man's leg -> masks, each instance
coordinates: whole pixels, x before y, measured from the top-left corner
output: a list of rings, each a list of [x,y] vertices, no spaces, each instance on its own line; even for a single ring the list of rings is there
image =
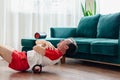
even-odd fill
[[[15,50],[6,46],[1,46],[0,44],[0,55],[3,59],[9,63],[11,62],[12,58],[12,52]]]

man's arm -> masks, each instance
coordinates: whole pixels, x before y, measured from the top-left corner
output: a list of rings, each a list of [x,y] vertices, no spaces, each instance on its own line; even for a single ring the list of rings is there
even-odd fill
[[[45,55],[45,47],[44,47],[37,45],[33,47],[33,50],[42,55]]]
[[[55,48],[49,41],[43,40],[36,40],[36,45],[40,45],[46,48],[55,49]]]
[[[34,50],[40,54],[43,55],[45,55],[45,49],[48,48],[52,50],[52,49],[56,49],[55,48],[50,42],[43,40],[36,40],[36,46],[33,47],[33,51]]]
[[[48,42],[49,41],[41,40],[36,40],[35,44],[36,42],[36,45],[43,44],[41,45],[46,45]]]

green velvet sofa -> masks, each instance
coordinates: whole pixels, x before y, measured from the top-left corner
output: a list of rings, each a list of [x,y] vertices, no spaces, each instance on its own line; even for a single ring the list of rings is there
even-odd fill
[[[120,66],[120,13],[112,13],[114,14],[109,14],[105,15],[99,14],[92,16],[83,17],[81,18],[79,23],[77,27],[67,28],[69,27],[52,27],[50,28],[51,36],[50,38],[44,38],[47,40],[51,42],[52,44],[56,46],[56,45],[60,40],[71,37],[77,42],[78,48],[75,54],[66,54],[65,56],[67,57],[84,60],[99,62],[104,63],[116,65]],[[24,38],[22,39],[21,40],[22,50],[25,51],[31,50],[32,48],[35,44],[35,39],[32,39]]]

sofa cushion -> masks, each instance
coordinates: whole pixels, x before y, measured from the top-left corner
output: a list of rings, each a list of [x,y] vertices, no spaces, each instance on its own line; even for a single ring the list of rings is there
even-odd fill
[[[100,15],[101,14],[99,14],[92,16],[88,16],[81,18],[80,23],[79,21],[78,27],[76,31],[77,36],[80,37],[90,37],[90,38],[94,37],[92,38],[96,37],[97,31],[97,26]]]
[[[120,13],[113,13],[115,14],[102,15],[99,20],[98,24],[97,35],[98,38],[108,38],[117,39],[118,37],[119,32],[118,34],[119,31],[117,30],[119,30],[120,22]]]
[[[97,39],[94,38],[72,38],[76,41],[78,48],[77,52],[84,53],[90,53],[90,43],[95,40]]]
[[[103,55],[114,56],[118,54],[118,40],[116,39],[99,39],[97,40],[92,42],[91,45],[91,54],[96,54]]]

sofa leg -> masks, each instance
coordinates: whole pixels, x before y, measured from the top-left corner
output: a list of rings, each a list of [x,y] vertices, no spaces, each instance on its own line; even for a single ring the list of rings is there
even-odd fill
[[[63,56],[60,61],[61,61],[61,64],[64,64],[65,62],[65,56]]]

